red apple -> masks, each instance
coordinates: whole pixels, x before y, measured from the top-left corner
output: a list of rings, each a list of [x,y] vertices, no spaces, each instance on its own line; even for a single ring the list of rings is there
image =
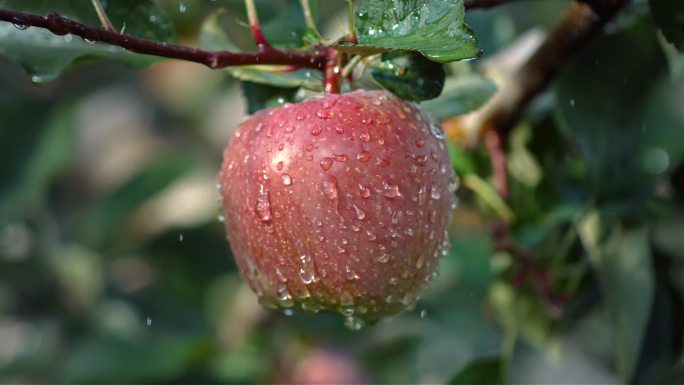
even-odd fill
[[[356,91],[346,94],[325,96],[258,112],[241,123],[225,151],[220,178],[226,228],[231,249],[243,276],[260,298],[261,303],[270,308],[300,308],[306,311],[332,310],[343,313],[355,327],[364,321],[374,321],[412,307],[422,291],[436,273],[439,257],[448,247],[447,228],[453,206],[457,180],[450,163],[442,129],[437,120],[414,103],[404,101],[385,91]]]

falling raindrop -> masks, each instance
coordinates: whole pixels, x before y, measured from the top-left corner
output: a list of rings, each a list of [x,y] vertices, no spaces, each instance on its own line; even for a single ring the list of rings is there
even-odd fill
[[[147,317],[146,320],[146,324],[149,328],[151,326],[152,322],[152,321],[151,317]]]
[[[179,12],[181,13],[185,13],[187,11],[187,7],[185,3],[181,2],[179,4]]]

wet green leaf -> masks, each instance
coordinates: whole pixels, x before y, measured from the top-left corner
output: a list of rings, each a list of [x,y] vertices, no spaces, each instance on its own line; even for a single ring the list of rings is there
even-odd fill
[[[344,48],[351,50],[373,47],[388,50],[392,49],[418,51],[433,61],[444,62],[473,58],[481,55],[474,33],[464,24],[464,11],[463,0],[441,0],[437,1],[419,0],[364,0],[359,3],[354,19],[358,42],[357,46]]]
[[[500,358],[495,357],[493,358],[484,358],[473,361],[460,371],[449,383],[451,385],[464,385],[487,384],[505,384],[504,366]]]
[[[296,90],[295,88],[284,88],[243,81],[241,84],[244,95],[247,101],[248,114],[252,114],[262,109],[267,108],[280,106],[287,102],[293,101]]]
[[[381,60],[371,66],[372,70],[371,74],[373,78],[385,88],[400,97],[407,100],[418,101],[433,99],[440,95],[444,86],[445,76],[443,65],[432,61],[417,53],[390,52],[382,54]]]
[[[493,96],[496,91],[496,87],[494,83],[483,76],[476,73],[469,73],[447,78],[445,86],[442,95],[435,99],[422,103],[422,106],[441,119],[445,119],[464,114],[475,110],[482,106]]]
[[[603,300],[607,308],[608,322],[613,326],[615,343],[614,354],[615,364],[623,382],[630,382],[634,374],[642,348],[642,344],[652,304],[655,288],[648,229],[644,227],[631,229],[625,227],[610,216],[593,211],[583,217],[578,226],[579,234],[598,278]]]

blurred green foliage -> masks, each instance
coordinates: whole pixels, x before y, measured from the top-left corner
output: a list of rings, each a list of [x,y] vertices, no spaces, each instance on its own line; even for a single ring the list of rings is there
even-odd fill
[[[440,274],[415,309],[354,333],[345,329],[337,315],[287,315],[263,310],[237,273],[220,221],[215,183],[224,145],[245,112],[301,97],[298,87],[317,81],[304,73],[269,79],[247,68],[232,74],[250,83],[232,80],[228,71],[211,71],[195,64],[164,62],[142,71],[107,63],[90,63],[103,47],[46,35],[41,37],[57,50],[46,50],[25,39],[43,32],[0,24],[0,109],[0,382],[111,383],[229,383],[304,382],[326,373],[328,381],[395,383],[684,383],[684,307],[681,296],[684,290],[684,58],[656,29],[660,26],[668,39],[679,38],[667,13],[650,14],[647,1],[635,1],[615,23],[570,62],[511,134],[507,155],[512,197],[508,202],[492,201],[491,172],[487,151],[450,145],[453,165],[464,181],[450,234],[453,249],[441,262]],[[161,1],[128,15],[112,1],[113,22],[131,33],[148,34],[163,40],[197,40],[202,46],[251,48],[242,1]],[[484,60],[503,54],[531,27],[549,28],[565,9],[564,2],[522,3],[466,14],[466,21],[477,34]],[[477,72],[480,61],[446,66],[445,92],[424,105],[442,118],[468,113],[484,104],[496,91],[494,83]],[[257,1],[266,35],[281,46],[304,46],[306,30],[297,1]],[[323,37],[338,36],[337,18],[346,16],[344,1],[330,5],[315,7]],[[502,209],[512,211],[508,248],[497,248]],[[0,7],[59,7],[70,2],[0,2]],[[19,51],[40,63],[52,63],[59,67],[22,67],[12,60]],[[96,23],[86,7],[54,9]],[[671,16],[683,10],[678,4],[651,0],[655,10],[672,7]],[[30,80],[49,80],[68,67],[68,71],[51,83],[36,85]],[[152,14],[164,18],[146,24]]]

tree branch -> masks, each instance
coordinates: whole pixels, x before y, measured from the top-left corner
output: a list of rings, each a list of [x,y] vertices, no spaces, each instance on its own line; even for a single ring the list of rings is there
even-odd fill
[[[184,60],[203,64],[213,69],[223,68],[231,66],[266,64],[271,65],[288,65],[305,68],[312,68],[324,71],[328,60],[328,50],[318,49],[314,52],[292,51],[286,51],[275,49],[253,52],[236,53],[227,51],[207,51],[196,48],[144,39],[129,35],[110,31],[77,22],[63,17],[55,13],[40,15],[5,9],[0,9],[0,21],[5,21],[17,25],[38,27],[47,29],[57,35],[73,34],[89,41],[106,43],[124,48],[132,52],[169,58]]]
[[[509,81],[481,111],[479,122],[481,135],[489,129],[497,130],[504,139],[521,117],[530,101],[544,90],[564,65],[582,46],[602,29],[629,0],[593,0],[590,5],[586,3],[574,3],[561,21],[537,50]]]

